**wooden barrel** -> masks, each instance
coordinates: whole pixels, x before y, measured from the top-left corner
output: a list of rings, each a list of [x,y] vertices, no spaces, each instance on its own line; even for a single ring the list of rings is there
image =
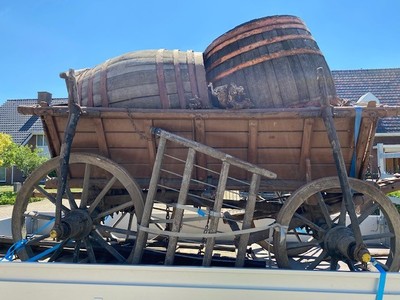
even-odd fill
[[[201,52],[159,49],[161,50],[146,50],[133,52],[110,59],[94,68],[76,71],[80,105],[87,106],[117,107],[166,109],[171,108],[187,108],[192,105],[196,108],[204,108],[210,106],[204,68],[203,57]]]
[[[273,16],[254,20],[238,26],[214,40],[207,48],[204,53],[204,60],[207,80],[212,83],[214,88],[225,85],[233,84],[243,87],[246,95],[256,107],[269,108],[319,106],[319,92],[316,71],[318,67],[323,67],[328,87],[328,94],[332,103],[337,102],[336,91],[330,70],[316,42],[301,19],[293,16]]]

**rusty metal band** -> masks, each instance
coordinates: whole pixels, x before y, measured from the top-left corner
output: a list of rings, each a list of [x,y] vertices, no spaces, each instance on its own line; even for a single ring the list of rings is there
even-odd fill
[[[283,36],[279,36],[271,39],[262,40],[243,47],[235,51],[233,51],[215,61],[209,66],[206,67],[208,71],[213,69],[217,66],[234,57],[253,50],[257,48],[279,42],[294,40],[298,39],[315,41],[313,37],[309,35],[287,35]]]
[[[162,108],[165,109],[170,107],[170,105],[167,92],[165,78],[164,74],[164,70],[163,55],[164,49],[160,49],[157,51],[156,58],[156,59],[157,81],[159,90],[159,94],[161,105]]]
[[[186,102],[185,100],[184,89],[181,74],[179,58],[179,50],[173,50],[173,60],[175,75],[175,79],[177,91],[178,96],[181,109],[185,109],[186,107]]]
[[[87,94],[87,105],[85,106],[92,107],[94,106],[93,93],[93,78],[94,78],[93,74],[90,74],[88,79]]]
[[[109,100],[107,90],[107,80],[108,64],[104,64],[100,72],[100,95],[101,99],[102,107],[108,107],[109,105]]]
[[[197,86],[196,76],[195,71],[195,65],[194,54],[192,50],[188,50],[187,53],[187,61],[189,78],[192,95],[193,98],[199,97]]]
[[[253,29],[254,30],[244,32],[244,33],[233,36],[231,38],[227,39],[219,44],[216,45],[208,51],[206,50],[205,54],[206,58],[210,57],[211,56],[215,53],[227,46],[233,43],[248,37],[278,29],[300,29],[308,31],[308,30],[304,25],[300,24],[276,24],[272,25],[259,28]]]
[[[214,82],[226,76],[236,72],[242,69],[256,65],[263,62],[279,58],[297,55],[304,54],[310,54],[319,55],[323,56],[321,52],[319,50],[307,49],[296,49],[292,50],[289,50],[281,51],[270,54],[265,55],[260,57],[243,63],[236,66],[225,71],[220,73],[209,81]]]

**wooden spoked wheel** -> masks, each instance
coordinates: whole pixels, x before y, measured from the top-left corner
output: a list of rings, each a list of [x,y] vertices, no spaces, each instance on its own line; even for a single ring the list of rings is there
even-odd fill
[[[109,159],[94,154],[84,153],[71,153],[69,161],[69,170],[66,189],[62,199],[60,224],[56,235],[54,220],[56,213],[56,199],[60,157],[53,158],[46,162],[32,173],[25,181],[17,197],[12,216],[12,232],[14,241],[19,244],[17,254],[20,259],[26,261],[59,261],[81,263],[104,263],[108,262],[125,263],[133,247],[133,243],[136,237],[137,221],[141,219],[143,211],[143,197],[141,189],[127,171]],[[32,197],[45,198],[38,202],[33,202]],[[54,182],[53,189],[47,188]]]
[[[365,258],[377,262],[384,270],[398,272],[400,267],[400,216],[393,204],[381,191],[371,184],[365,181],[349,178],[349,183],[352,190],[353,200],[356,209],[357,221],[356,226],[360,226],[363,240],[363,249],[357,249],[352,227],[340,189],[339,179],[334,176],[313,181],[295,191],[284,204],[277,217],[277,223],[283,226],[282,230],[274,232],[274,247],[277,264],[281,268],[309,270],[317,269],[354,271],[368,269],[369,265],[354,253],[360,253]]]

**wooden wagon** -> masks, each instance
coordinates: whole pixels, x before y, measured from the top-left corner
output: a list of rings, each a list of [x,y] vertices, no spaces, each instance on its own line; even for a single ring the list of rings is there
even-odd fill
[[[374,258],[385,270],[398,271],[400,266],[400,217],[395,207],[374,183],[364,180],[378,118],[400,115],[400,107],[332,107],[325,105],[309,108],[221,110],[216,109],[178,110],[79,107],[75,104],[73,80],[67,76],[67,83],[71,84],[68,106],[51,106],[19,107],[19,113],[41,116],[52,157],[28,177],[18,195],[13,213],[12,228],[14,241],[22,243],[17,252],[21,260],[70,261],[78,263],[95,262],[210,265],[265,266],[273,257],[279,267],[286,268],[337,270],[345,265],[348,270],[366,269]],[[31,208],[31,194],[44,197],[53,204],[53,211],[38,212]],[[367,218],[380,213],[377,234],[364,234],[361,229]],[[268,255],[260,259],[250,247],[257,243]]]

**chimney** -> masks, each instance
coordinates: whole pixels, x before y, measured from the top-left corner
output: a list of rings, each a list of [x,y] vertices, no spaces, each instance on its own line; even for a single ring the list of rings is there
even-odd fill
[[[47,103],[45,105],[47,106],[51,104],[52,98],[52,94],[48,92],[38,92],[38,103],[41,104],[43,102]]]

